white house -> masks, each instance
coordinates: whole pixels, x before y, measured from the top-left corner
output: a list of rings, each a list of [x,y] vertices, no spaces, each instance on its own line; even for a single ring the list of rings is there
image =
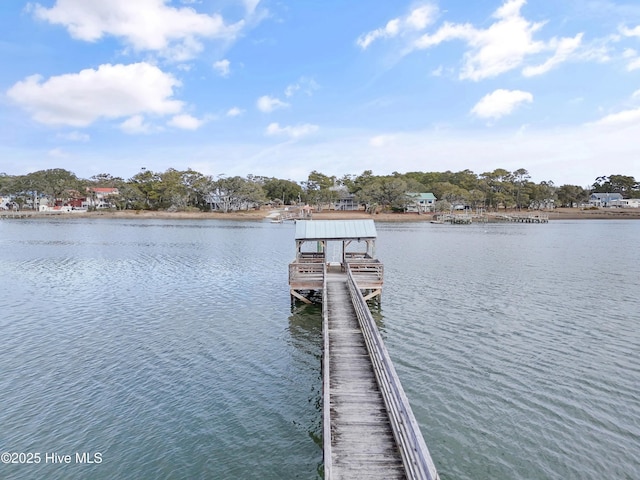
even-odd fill
[[[621,193],[591,193],[589,200],[589,205],[596,207],[608,207],[613,206],[612,202],[616,202],[623,199]]]
[[[89,207],[102,208],[110,208],[113,206],[112,202],[112,198],[118,196],[119,192],[117,188],[107,187],[87,187],[87,197],[82,206],[85,208]]]
[[[611,206],[613,206],[623,208],[640,208],[640,198],[634,198],[632,199],[628,199],[614,200],[611,202]]]
[[[424,213],[434,211],[435,207],[436,197],[431,193],[425,193],[407,192],[406,194],[409,199],[409,201],[406,207],[406,212],[411,212]]]

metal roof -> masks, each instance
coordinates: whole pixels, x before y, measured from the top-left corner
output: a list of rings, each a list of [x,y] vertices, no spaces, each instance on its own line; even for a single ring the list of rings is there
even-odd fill
[[[436,198],[433,193],[423,193],[411,192],[407,192],[407,194],[406,195],[411,197],[415,199],[426,200],[436,200]]]
[[[333,240],[356,239],[374,239],[377,235],[373,219],[365,219],[363,220],[300,220],[296,221],[296,229],[295,240]]]

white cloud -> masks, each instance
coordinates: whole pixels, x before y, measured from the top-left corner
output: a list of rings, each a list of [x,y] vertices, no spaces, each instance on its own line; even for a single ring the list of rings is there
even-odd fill
[[[172,99],[174,87],[180,86],[180,82],[171,75],[163,72],[158,67],[145,63],[137,63],[128,65],[101,65],[97,70],[89,69],[83,70],[76,74],[68,74],[52,77],[46,80],[38,75],[28,77],[12,86],[7,92],[8,97],[32,114],[36,121],[51,125],[69,125],[79,127],[85,127],[101,118],[111,119],[141,114],[167,115],[179,113],[183,107],[183,102]]]
[[[232,25],[227,25],[219,14],[200,14],[190,7],[177,8],[167,5],[167,0],[110,0],[106,2],[102,0],[57,0],[53,7],[47,8],[39,4],[32,7],[35,16],[51,23],[63,25],[72,37],[83,41],[94,42],[108,35],[119,38],[138,51],[156,51],[175,59],[187,59],[192,57],[202,49],[199,39],[214,38],[225,40],[233,40],[246,23],[242,20]],[[247,0],[247,9],[258,2]]]
[[[356,42],[363,50],[367,48],[377,39],[392,38],[412,30],[423,30],[434,21],[438,11],[434,5],[430,4],[426,4],[417,7],[410,11],[406,16],[393,19],[387,22],[385,26],[371,31],[358,37]]]
[[[468,23],[460,24],[446,22],[434,33],[424,34],[413,43],[413,49],[428,49],[450,40],[460,40],[465,41],[469,49],[463,56],[463,66],[459,75],[461,79],[476,81],[497,76],[503,73],[523,65],[526,57],[548,51],[555,51],[551,58],[537,67],[529,67],[526,71],[527,76],[540,74],[567,60],[579,45],[582,38],[582,33],[573,38],[552,39],[547,42],[534,40],[534,34],[544,26],[544,22],[530,22],[521,15],[520,10],[526,4],[526,0],[506,0],[504,4],[494,12],[495,22],[485,29],[479,29]]]
[[[235,117],[241,115],[245,111],[237,107],[232,107],[227,111],[226,115],[230,117]]]
[[[628,108],[619,112],[609,114],[594,122],[587,123],[587,126],[592,127],[605,127],[624,128],[632,126],[635,127],[640,127],[640,108],[637,107],[633,108]],[[636,90],[631,95],[631,99],[628,103],[632,105],[636,105],[640,99],[640,90]]]
[[[640,25],[632,29],[629,29],[629,28],[625,26],[621,26],[619,30],[622,35],[628,37],[640,37]]]
[[[356,42],[362,49],[366,49],[372,42],[379,38],[388,38],[393,37],[397,35],[399,31],[399,19],[393,19],[388,22],[385,27],[382,27],[375,30],[371,31],[366,34],[360,36],[356,41]]]
[[[167,123],[167,125],[177,128],[181,129],[190,130],[196,130],[203,125],[203,121],[192,116],[188,114],[180,114],[171,118]]]
[[[71,132],[58,134],[57,137],[66,140],[76,142],[88,142],[90,139],[90,135],[76,131]]]
[[[583,36],[582,32],[573,38],[564,38],[557,41],[554,39],[551,44],[557,44],[555,49],[556,51],[554,55],[545,62],[540,65],[534,67],[530,66],[523,69],[523,75],[526,77],[534,76],[546,73],[554,67],[566,61],[580,45]]]
[[[518,90],[512,90],[498,89],[482,98],[470,112],[480,118],[489,119],[496,119],[509,114],[519,105],[523,103],[531,103],[533,100],[533,96],[531,93]]]
[[[416,30],[423,30],[434,21],[434,18],[437,13],[437,9],[434,5],[429,4],[418,7],[412,10],[406,18],[405,23],[407,26]]]
[[[320,128],[316,125],[309,124],[305,124],[294,126],[286,126],[282,127],[277,123],[272,123],[268,125],[266,131],[266,135],[273,136],[288,136],[291,138],[297,138],[311,134],[317,131]]]
[[[256,104],[258,109],[263,112],[268,113],[280,108],[284,108],[289,106],[289,103],[284,102],[277,98],[264,95],[258,99]]]
[[[311,96],[314,92],[320,88],[313,78],[302,77],[295,83],[291,84],[287,86],[284,93],[286,97],[290,97],[294,95],[297,91],[303,91],[306,95]]]
[[[153,128],[149,123],[147,123],[142,115],[134,115],[126,120],[120,124],[120,129],[124,132],[128,134],[146,134],[152,132]]]
[[[218,61],[214,62],[213,67],[220,76],[225,77],[229,76],[230,72],[230,61],[226,59],[225,59]]]
[[[260,2],[260,0],[243,0],[243,2],[245,6],[246,11],[250,14],[251,14],[255,11],[257,7]]]
[[[636,125],[640,124],[640,108],[635,109],[631,109],[608,115],[599,120],[587,125],[600,126],[620,127],[630,125]]]
[[[296,83],[297,84],[292,84],[287,86],[284,93],[286,97],[291,97],[294,93],[300,89],[300,85]]]
[[[486,29],[477,29],[469,24],[456,24],[446,23],[433,35],[427,34],[420,38],[415,45],[419,49],[429,48],[448,40],[460,39],[466,41],[470,49],[464,56],[464,65],[459,78],[477,81],[482,79],[496,76],[521,65],[526,55],[541,52],[544,48],[544,43],[533,40],[533,34],[542,27],[543,23],[532,23],[523,18],[520,14],[521,7],[525,4],[525,0],[509,0],[492,15],[498,20]]]
[[[630,48],[626,48],[622,53],[622,58],[628,61],[627,66],[627,71],[632,71],[640,69],[640,57],[638,57],[638,52],[634,49]]]

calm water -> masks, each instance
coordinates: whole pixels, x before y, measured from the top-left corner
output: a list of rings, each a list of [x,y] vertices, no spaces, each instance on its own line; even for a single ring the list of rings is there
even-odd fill
[[[293,225],[214,221],[182,221],[62,220],[0,220],[0,452],[39,452],[40,464],[0,466],[0,478],[101,479],[189,478],[246,479],[318,478],[321,467],[320,314],[318,307],[290,306],[286,265],[294,257]],[[484,225],[378,224],[377,254],[385,264],[385,290],[379,312],[384,336],[442,479],[640,479],[640,274],[640,222],[559,221],[544,225]],[[93,464],[76,464],[76,452],[101,461]],[[71,464],[52,464],[64,455],[72,455]]]

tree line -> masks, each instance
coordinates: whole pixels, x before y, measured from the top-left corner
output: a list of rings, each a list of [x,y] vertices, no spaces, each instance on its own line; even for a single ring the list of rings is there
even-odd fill
[[[220,210],[224,212],[251,208],[267,204],[277,205],[310,204],[320,210],[346,196],[370,211],[381,210],[403,211],[411,200],[407,192],[429,192],[435,194],[437,209],[446,210],[457,204],[472,208],[497,209],[501,208],[534,209],[579,205],[587,201],[591,192],[621,193],[624,198],[640,198],[640,184],[632,176],[614,175],[597,177],[591,187],[586,189],[575,185],[555,186],[552,180],[533,183],[526,168],[513,171],[499,169],[479,174],[467,169],[462,171],[393,173],[389,175],[376,175],[369,169],[358,175],[330,176],[314,170],[302,182],[263,176],[230,177],[205,175],[191,169],[181,171],[171,168],[163,172],[156,172],[144,168],[127,180],[104,172],[84,180],[66,169],[54,168],[17,176],[0,173],[0,195],[9,197],[21,207],[33,200],[36,195],[60,202],[95,195],[91,187],[116,188],[118,193],[109,198],[110,204],[116,209],[198,211]]]

